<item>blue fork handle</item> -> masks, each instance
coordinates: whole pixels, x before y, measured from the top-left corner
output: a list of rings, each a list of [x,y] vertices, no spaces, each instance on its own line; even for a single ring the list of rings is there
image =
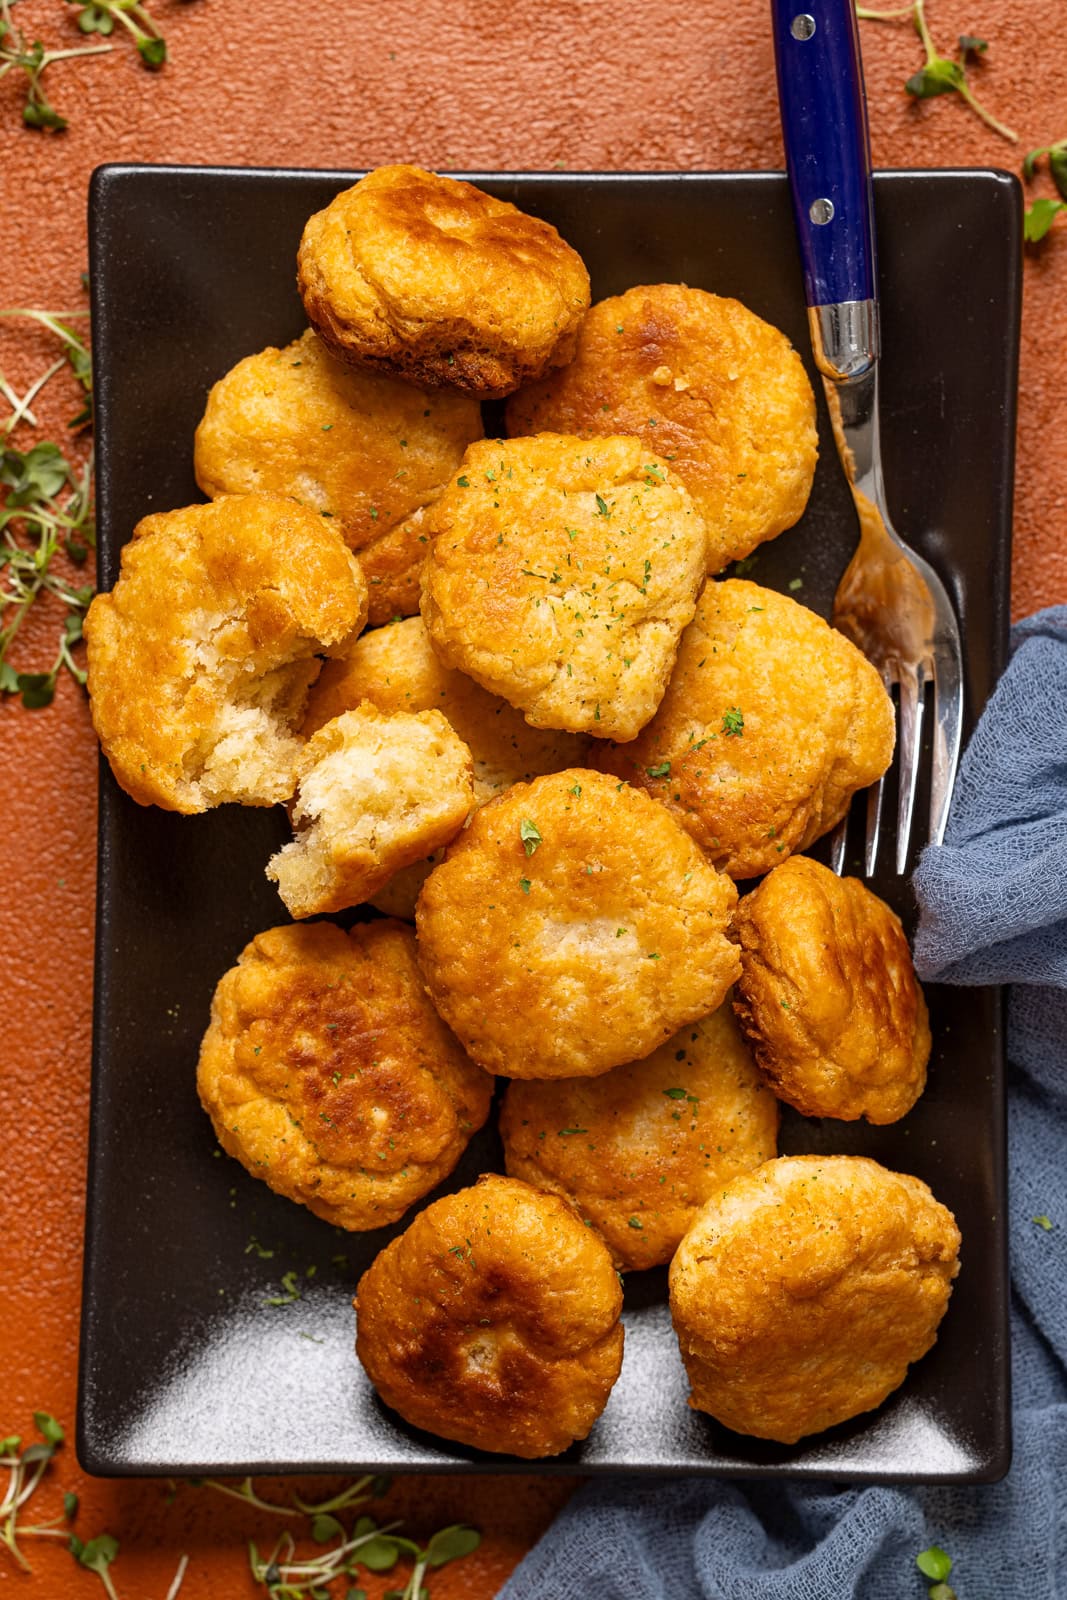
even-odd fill
[[[854,0],[771,0],[781,122],[809,307],[838,306],[876,300],[875,246],[868,129]]]

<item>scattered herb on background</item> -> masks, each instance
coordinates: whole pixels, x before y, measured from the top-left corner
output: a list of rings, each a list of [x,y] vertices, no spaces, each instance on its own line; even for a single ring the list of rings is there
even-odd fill
[[[457,1524],[437,1531],[424,1548],[397,1533],[398,1521],[379,1526],[371,1516],[360,1516],[348,1535],[338,1519],[329,1514],[316,1516],[311,1535],[320,1544],[336,1537],[340,1541],[318,1556],[305,1559],[297,1559],[295,1541],[287,1529],[265,1559],[253,1541],[249,1543],[249,1563],[254,1581],[265,1586],[272,1600],[288,1600],[291,1596],[317,1593],[337,1578],[357,1576],[360,1565],[375,1574],[391,1572],[403,1555],[411,1557],[414,1566],[404,1589],[388,1590],[382,1600],[425,1600],[429,1592],[423,1583],[428,1571],[472,1553],[480,1545],[480,1534],[472,1528]]]
[[[744,729],[744,718],[741,709],[737,707],[729,707],[723,715],[722,720],[722,732],[727,736],[742,736]]]
[[[0,429],[0,495],[7,491],[0,505],[0,698],[19,694],[25,709],[39,709],[52,702],[59,675],[65,668],[82,685],[86,674],[71,654],[81,639],[83,619],[94,592],[92,583],[79,584],[55,571],[55,559],[62,551],[76,567],[84,565],[95,543],[91,460],[78,471],[53,441],[41,440],[24,452],[14,447],[12,436],[19,424],[37,425],[31,405],[48,382],[67,365],[83,391],[84,405],[69,424],[74,430],[92,423],[92,361],[86,342],[70,324],[87,313],[16,308],[0,311],[0,316],[27,318],[40,324],[61,341],[63,352],[20,398],[0,373],[0,392],[12,410]],[[49,595],[67,609],[60,630],[55,657],[46,671],[18,671],[9,659],[12,646],[31,608]]]
[[[1033,180],[1042,159],[1047,158],[1049,174],[1060,198],[1038,197],[1027,207],[1024,218],[1024,235],[1026,242],[1036,244],[1045,238],[1057,216],[1067,211],[1067,138],[1043,147],[1032,149],[1025,157],[1022,166],[1024,177],[1029,182]]]
[[[20,1452],[21,1435],[9,1435],[0,1441],[0,1467],[8,1470],[10,1478],[0,1502],[0,1540],[23,1571],[30,1572],[31,1568],[19,1545],[19,1538],[29,1536],[69,1539],[69,1519],[77,1509],[76,1498],[72,1507],[65,1499],[63,1516],[49,1522],[28,1526],[19,1524],[19,1514],[38,1488],[50,1462],[65,1438],[64,1428],[48,1413],[39,1411],[34,1413],[34,1422],[43,1442],[30,1444]]]
[[[1058,215],[1063,212],[1067,212],[1067,203],[1040,196],[1028,206],[1024,216],[1024,238],[1027,243],[1035,244],[1040,242],[1045,238]]]
[[[160,30],[140,0],[67,0],[78,7],[77,24],[82,33],[110,36],[117,21],[127,30],[134,42],[142,62],[150,69],[157,70],[165,63],[167,56],[166,45]]]
[[[928,1592],[929,1600],[956,1600],[955,1592],[946,1582],[953,1565],[952,1560],[945,1551],[936,1545],[932,1545],[915,1557],[916,1565],[923,1576],[933,1580]]]
[[[988,42],[970,33],[958,36],[958,50],[955,56],[943,56],[935,47],[925,17],[925,0],[912,0],[912,4],[885,11],[856,6],[856,14],[859,19],[881,22],[910,21],[919,37],[926,57],[924,65],[907,80],[904,86],[908,94],[920,100],[950,93],[957,94],[984,123],[1008,142],[1017,142],[1018,136],[1014,130],[994,117],[979,101],[967,76],[967,66],[979,61],[988,49]]]
[[[284,1292],[263,1302],[267,1306],[276,1307],[290,1304],[301,1299],[301,1291],[298,1285],[297,1274],[295,1270],[290,1270],[281,1276],[281,1285]]]
[[[109,53],[112,47],[108,45],[88,45],[55,51],[45,49],[38,39],[31,44],[13,16],[13,9],[19,0],[0,0],[0,79],[12,71],[25,73],[26,100],[22,112],[23,124],[29,128],[57,132],[67,129],[67,119],[48,101],[42,82],[44,71],[55,62],[76,57]]]

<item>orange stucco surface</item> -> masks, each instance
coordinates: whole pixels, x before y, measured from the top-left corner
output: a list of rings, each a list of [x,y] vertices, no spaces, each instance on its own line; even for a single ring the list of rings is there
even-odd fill
[[[14,74],[0,85],[0,256],[4,305],[82,305],[78,274],[86,265],[85,193],[91,169],[109,160],[341,167],[404,160],[450,169],[770,169],[782,164],[765,0],[689,0],[352,0],[320,9],[265,0],[244,7],[217,0],[151,0],[170,43],[171,61],[160,75],[148,74],[122,39],[109,57],[57,65],[46,83],[72,127],[58,137],[22,131]],[[13,702],[0,707],[0,887],[3,902],[2,1157],[0,1432],[31,1434],[35,1407],[74,1423],[90,1044],[96,754],[84,697],[68,679],[50,710],[27,714]],[[1067,75],[1063,70],[1061,0],[927,0],[934,36],[947,47],[962,30],[992,42],[979,76],[988,104],[1021,132],[1020,146],[1009,146],[950,98],[913,105],[900,88],[921,57],[908,27],[863,25],[874,151],[877,165],[998,165],[1017,169],[1024,149],[1067,135]],[[78,1490],[81,1536],[109,1530],[122,1544],[112,1575],[123,1600],[163,1600],[181,1553],[190,1554],[184,1600],[252,1595],[244,1539],[270,1540],[272,1519],[187,1487],[171,1503],[161,1482],[93,1481],[79,1472],[69,1444],[39,1498],[44,1516],[57,1510],[62,1489]],[[1067,601],[1067,224],[1026,261],[1013,612]],[[565,1480],[529,1477],[400,1480],[386,1505],[418,1534],[455,1519],[476,1523],[486,1536],[478,1554],[433,1578],[433,1597],[489,1597],[570,1492]],[[103,1592],[58,1544],[28,1540],[34,1578],[23,1578],[0,1547],[0,1593],[62,1598]],[[46,336],[0,324],[0,370],[20,390],[53,356]],[[72,9],[53,0],[21,0],[16,11],[28,33],[55,48],[79,43]],[[50,656],[55,619],[50,613],[30,625],[16,661],[26,668]],[[57,380],[37,410],[47,434],[61,437],[74,395]]]

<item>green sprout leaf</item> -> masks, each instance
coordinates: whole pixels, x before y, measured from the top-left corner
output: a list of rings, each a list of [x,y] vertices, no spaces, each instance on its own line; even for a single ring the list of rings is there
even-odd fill
[[[960,34],[959,39],[959,52],[962,60],[966,61],[968,57],[977,57],[988,50],[988,41],[971,34]]]
[[[477,1530],[464,1525],[453,1525],[438,1531],[432,1536],[425,1550],[424,1557],[426,1564],[434,1568],[438,1568],[451,1561],[468,1555],[478,1548],[481,1542],[481,1536]]]
[[[948,1578],[952,1569],[952,1560],[945,1551],[936,1545],[932,1545],[917,1555],[916,1565],[923,1576],[936,1581],[942,1581]]]
[[[102,1575],[117,1555],[119,1547],[118,1542],[113,1536],[103,1533],[84,1543],[76,1536],[72,1534],[69,1545],[70,1551],[81,1565]]]
[[[389,1537],[378,1535],[360,1547],[357,1559],[372,1572],[379,1573],[391,1570],[396,1564],[399,1557],[399,1549],[397,1543]]]
[[[1049,149],[1049,170],[1055,186],[1062,199],[1067,201],[1067,141],[1063,141]]]
[[[69,465],[57,446],[50,442],[41,442],[24,454],[12,448],[5,449],[0,457],[0,483],[12,489],[5,502],[9,508],[29,506],[37,501],[53,499],[64,487],[71,475]]]
[[[1024,219],[1024,236],[1026,243],[1038,244],[1045,238],[1059,214],[1067,210],[1067,202],[1041,197],[1032,202],[1025,212]]]
[[[157,70],[165,64],[167,57],[167,47],[164,39],[156,37],[137,40],[136,47],[143,63],[151,70]]]
[[[917,99],[927,99],[954,93],[988,126],[1001,137],[1013,143],[1019,139],[1014,130],[998,120],[979,101],[967,76],[967,66],[980,60],[988,50],[988,41],[972,34],[958,35],[959,59],[955,60],[941,53],[934,44],[925,16],[925,0],[912,0],[912,4],[889,10],[872,10],[859,4],[855,7],[859,19],[883,23],[909,22],[920,39],[925,58],[923,66],[905,81],[906,92]]]
[[[965,82],[965,74],[960,63],[948,58],[936,57],[929,61],[918,71],[906,80],[905,89],[912,97],[924,99],[958,91]]]
[[[344,1537],[345,1532],[343,1526],[335,1516],[327,1513],[320,1513],[314,1517],[311,1530],[311,1537],[317,1543],[324,1544],[338,1536]]]
[[[50,1445],[57,1446],[65,1441],[65,1430],[50,1413],[38,1410],[34,1415],[34,1423],[41,1435]]]

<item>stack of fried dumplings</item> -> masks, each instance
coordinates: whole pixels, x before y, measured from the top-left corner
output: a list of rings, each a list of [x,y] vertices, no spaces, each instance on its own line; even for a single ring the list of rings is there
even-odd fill
[[[118,583],[93,601],[86,624],[93,721],[117,781],[135,802],[193,814],[226,803],[287,806],[293,837],[264,866],[292,920],[256,934],[217,985],[197,1071],[198,1092],[222,1147],[272,1188],[342,1229],[369,1232],[417,1212],[361,1279],[357,1300],[357,1355],[384,1400],[407,1422],[473,1448],[533,1458],[562,1452],[596,1425],[623,1363],[620,1274],[670,1264],[671,1308],[696,1407],[736,1431],[790,1443],[880,1404],[933,1342],[959,1263],[955,1220],[920,1181],[859,1157],[778,1156],[779,1103],[809,1117],[892,1123],[922,1094],[932,1039],[902,924],[859,880],[839,878],[803,854],[891,764],[895,714],[877,673],[852,644],[799,602],[724,570],[799,521],[816,471],[815,404],[804,366],[784,336],[738,302],[680,284],[639,286],[591,306],[587,269],[552,226],[470,185],[404,165],[373,171],[307,222],[297,260],[307,331],[241,360],[209,393],[193,452],[204,503],[146,516],[124,549]],[[496,1077],[506,1170],[416,1209],[449,1175],[491,1112]],[[485,437],[481,401],[506,398],[506,437]],[[317,919],[368,906],[352,927]]]

